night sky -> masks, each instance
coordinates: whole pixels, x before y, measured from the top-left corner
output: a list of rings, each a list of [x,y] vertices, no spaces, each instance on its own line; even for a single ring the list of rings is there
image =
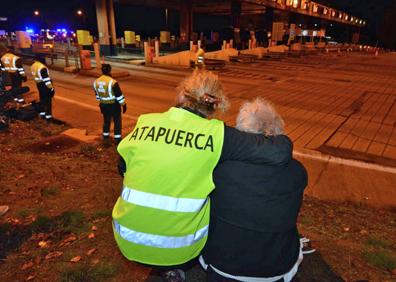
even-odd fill
[[[97,33],[96,26],[96,20],[94,2],[93,0],[69,0],[65,1],[47,0],[16,0],[10,1],[6,0],[2,0],[0,13],[0,17],[9,17],[9,22],[0,22],[0,29],[6,29],[10,30],[23,29],[27,26],[36,30],[43,28],[48,28],[52,29],[63,28],[72,29],[83,28],[90,29],[93,34]],[[396,10],[396,0],[318,0],[316,1],[350,13],[367,20],[368,26],[362,30],[363,36],[369,41],[373,43],[379,42],[388,47],[396,48],[395,24]],[[158,31],[168,28],[172,33],[178,33],[178,19],[179,15],[178,11],[170,10],[169,13],[168,24],[166,24],[163,9],[152,8],[148,7],[124,6],[116,4],[116,14],[117,30],[119,37],[124,29],[130,29],[134,30],[145,36],[150,36],[158,34]],[[81,9],[85,12],[83,17],[75,15],[78,9]],[[40,10],[40,17],[32,16],[35,9]]]

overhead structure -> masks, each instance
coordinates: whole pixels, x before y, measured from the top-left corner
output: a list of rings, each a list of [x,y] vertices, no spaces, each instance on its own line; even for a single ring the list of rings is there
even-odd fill
[[[138,6],[146,6],[179,10],[180,20],[180,42],[189,42],[193,30],[194,14],[229,15],[236,34],[240,27],[241,16],[260,14],[266,14],[267,21],[274,21],[273,11],[277,11],[278,14],[284,11],[289,14],[302,15],[307,17],[320,19],[324,22],[334,22],[351,26],[357,29],[366,25],[366,21],[359,17],[318,2],[309,0],[95,0],[98,26],[99,41],[102,50],[105,54],[114,53],[116,42],[116,24],[114,14],[114,2],[121,4],[128,4]]]
[[[277,10],[281,10],[326,20],[354,26],[366,26],[366,20],[339,10],[329,6],[324,5],[314,1],[306,0],[239,0],[242,6],[241,11],[242,14],[259,14],[265,12],[265,8],[271,8]],[[223,14],[221,15],[231,14],[232,12],[230,3],[235,2],[230,0],[193,0],[193,12],[200,13]]]

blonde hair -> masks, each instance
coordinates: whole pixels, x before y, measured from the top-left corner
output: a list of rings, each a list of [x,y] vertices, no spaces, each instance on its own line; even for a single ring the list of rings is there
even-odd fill
[[[271,103],[262,98],[257,98],[251,102],[247,102],[242,105],[238,114],[236,124],[237,122],[236,128],[242,131],[253,133],[261,133],[265,135],[270,136],[280,135],[284,133],[284,121],[276,111]]]
[[[229,108],[229,103],[227,98],[224,93],[222,85],[217,75],[209,71],[203,70],[195,70],[192,75],[189,76],[182,81],[177,88],[178,94],[178,103],[183,106],[188,106],[206,115],[210,115],[217,110],[224,112]],[[207,97],[216,101],[215,103],[208,102]]]

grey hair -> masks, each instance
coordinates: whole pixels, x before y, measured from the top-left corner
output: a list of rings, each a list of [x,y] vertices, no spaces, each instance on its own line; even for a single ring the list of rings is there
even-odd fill
[[[257,98],[251,102],[247,102],[242,105],[238,114],[236,124],[236,128],[241,131],[253,133],[260,133],[265,135],[270,136],[280,135],[284,133],[284,122],[280,115],[276,111],[271,103],[262,98]]]
[[[217,75],[209,71],[201,70],[195,70],[193,74],[184,79],[177,88],[178,94],[177,99],[179,104],[183,106],[188,106],[199,111],[204,114],[208,115],[217,110],[224,112],[229,108],[229,103],[227,98],[224,93],[222,85]],[[218,103],[213,108],[204,103],[204,98],[205,94],[213,97],[217,99]]]

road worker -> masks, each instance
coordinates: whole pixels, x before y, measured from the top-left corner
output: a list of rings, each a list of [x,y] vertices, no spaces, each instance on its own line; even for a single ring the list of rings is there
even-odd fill
[[[200,69],[205,67],[205,59],[204,57],[205,53],[204,49],[200,47],[200,49],[199,47],[196,53],[195,66],[196,68],[200,68]]]
[[[11,81],[12,91],[15,98],[14,100],[19,103],[24,103],[24,99],[22,94],[18,94],[19,90],[22,86],[22,81],[24,82],[28,81],[23,67],[21,58],[17,56],[10,52],[6,52],[1,58],[1,70],[9,75]]]
[[[117,145],[121,141],[122,133],[122,129],[121,106],[122,108],[122,112],[125,113],[127,109],[125,99],[117,81],[111,76],[111,65],[107,64],[102,64],[102,73],[103,75],[96,79],[93,85],[95,92],[97,101],[101,102],[100,103],[100,109],[103,116],[104,121],[103,126],[103,136],[104,142],[108,142],[110,135],[110,130],[111,120],[114,119],[114,140]]]
[[[178,87],[178,104],[165,112],[140,115],[134,130],[118,144],[118,151],[122,158],[119,171],[124,175],[123,190],[113,209],[113,228],[116,241],[122,253],[127,259],[148,265],[161,272],[164,281],[180,282],[185,280],[185,270],[195,263],[207,239],[208,231],[210,203],[208,196],[214,188],[211,174],[218,163],[227,160],[241,161],[279,165],[289,162],[292,152],[292,144],[289,138],[283,135],[272,137],[241,132],[236,129],[224,125],[223,121],[211,118],[216,112],[227,110],[228,102],[217,75],[203,70],[195,70],[193,74],[185,79]]]
[[[39,92],[40,104],[39,102],[40,110],[40,114],[39,112],[40,117],[44,119],[44,118],[48,121],[52,121],[52,99],[55,93],[55,90],[51,79],[49,76],[49,71],[47,67],[41,62],[38,60],[32,64],[31,68],[31,72],[36,83]]]

